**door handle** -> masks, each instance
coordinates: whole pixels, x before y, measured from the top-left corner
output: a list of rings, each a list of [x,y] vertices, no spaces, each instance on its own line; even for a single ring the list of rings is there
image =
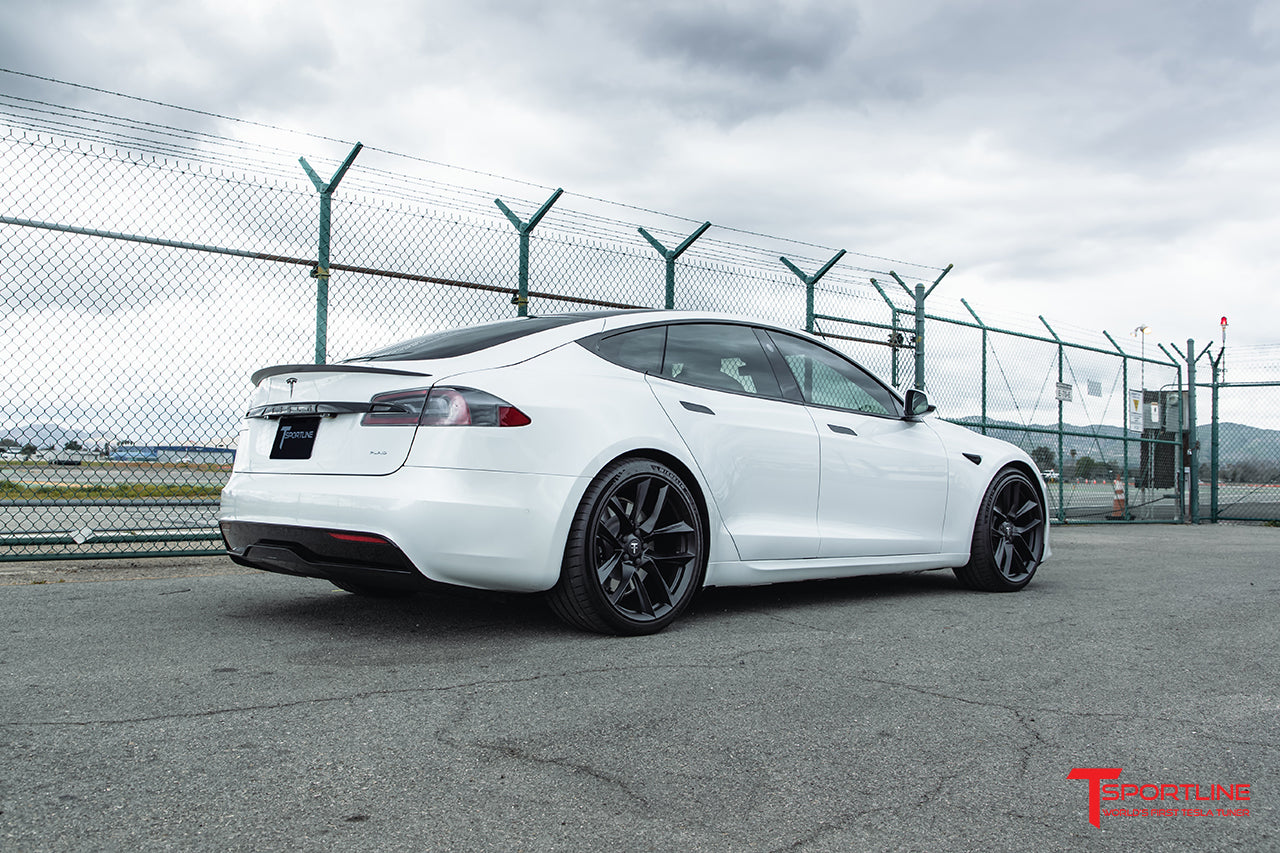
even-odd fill
[[[715,414],[713,410],[703,405],[682,400],[679,402],[685,409],[692,412],[713,415]]]
[[[852,429],[842,425],[832,424],[828,424],[828,427],[834,432],[845,435],[857,436],[857,433]]]

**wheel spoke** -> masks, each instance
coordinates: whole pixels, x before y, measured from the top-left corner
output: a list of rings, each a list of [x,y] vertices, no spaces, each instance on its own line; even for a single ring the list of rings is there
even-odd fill
[[[666,502],[669,486],[664,483],[659,489],[655,500],[653,509],[643,523],[639,524],[637,528],[637,532],[646,537],[652,535],[653,529],[656,525]]]
[[[645,583],[642,582],[641,574],[637,571],[632,577],[632,584],[638,600],[639,612],[650,617],[655,616],[654,605],[650,597]]]
[[[643,508],[647,498],[651,481],[649,477],[639,480],[632,508],[632,513],[628,520],[631,526],[631,532],[637,532],[639,529],[644,512]]]
[[[667,525],[662,528],[653,531],[651,536],[655,537],[672,534],[678,534],[693,533],[694,529],[686,522],[682,521]]]
[[[1010,514],[1010,519],[1015,520],[1020,519],[1028,513],[1038,510],[1038,501],[1033,498],[1028,500],[1018,509]]]
[[[1010,565],[1012,561],[1012,549],[1007,540],[1000,538],[994,554],[994,560],[998,569],[1007,577],[1010,571]]]
[[[1021,562],[1021,569],[1020,573],[1024,573],[1034,566],[1038,561],[1033,549],[1028,542],[1020,538],[1013,540],[1013,550],[1016,556],[1020,558]]]
[[[639,585],[639,577],[634,566],[625,562],[621,562],[618,572],[618,584],[612,591],[606,585],[605,592],[611,604],[618,606],[618,602]]]
[[[1042,519],[1037,517],[1032,519],[1029,523],[1024,526],[1014,528],[1015,533],[1020,536],[1024,536],[1031,531],[1035,530],[1043,524]]]
[[[622,540],[617,530],[618,521],[615,517],[608,519],[602,519],[597,528],[597,535],[602,537],[607,545],[615,551],[622,548]]]
[[[598,578],[601,586],[607,590],[609,580],[622,563],[622,555],[620,551],[615,551],[607,560],[598,567],[597,572]]]
[[[644,578],[643,584],[647,589],[652,587],[650,599],[656,604],[664,608],[672,606],[673,601],[673,589],[672,584],[668,582],[666,575],[660,571],[654,560],[647,558],[642,566]]]
[[[664,563],[677,563],[687,562],[695,557],[691,552],[682,552],[664,555],[658,554],[652,554],[650,558],[655,562]]]
[[[607,506],[613,514],[617,521],[619,529],[615,532],[622,535],[633,532],[635,528],[627,510],[618,495],[615,494],[608,499]]]

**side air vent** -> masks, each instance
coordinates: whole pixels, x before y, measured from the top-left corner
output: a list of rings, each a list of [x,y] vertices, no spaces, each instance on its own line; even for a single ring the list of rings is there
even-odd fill
[[[980,465],[982,461],[982,457],[980,455],[971,453],[963,453],[964,457],[976,465]]]

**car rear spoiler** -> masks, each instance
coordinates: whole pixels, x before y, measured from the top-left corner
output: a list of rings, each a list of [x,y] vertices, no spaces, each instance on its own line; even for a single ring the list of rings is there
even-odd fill
[[[431,374],[419,372],[386,368],[341,364],[288,364],[263,368],[253,373],[251,377],[251,383],[256,387],[263,379],[287,373],[360,373],[383,374],[410,376],[430,376]]]

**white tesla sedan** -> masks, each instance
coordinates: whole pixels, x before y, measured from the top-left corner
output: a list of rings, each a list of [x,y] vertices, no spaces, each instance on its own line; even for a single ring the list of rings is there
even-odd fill
[[[652,633],[670,624],[701,588],[951,568],[966,587],[995,591],[1021,590],[1049,554],[1044,485],[1031,459],[1017,447],[937,419],[922,392],[910,391],[904,400],[862,368],[814,337],[762,323],[716,314],[648,310],[595,312],[520,318],[431,334],[337,364],[272,366],[254,373],[255,392],[242,426],[233,474],[222,495],[220,527],[231,559],[264,570],[323,578],[352,593],[385,594],[435,582],[493,590],[544,592],[556,614],[580,628],[618,634]]]

